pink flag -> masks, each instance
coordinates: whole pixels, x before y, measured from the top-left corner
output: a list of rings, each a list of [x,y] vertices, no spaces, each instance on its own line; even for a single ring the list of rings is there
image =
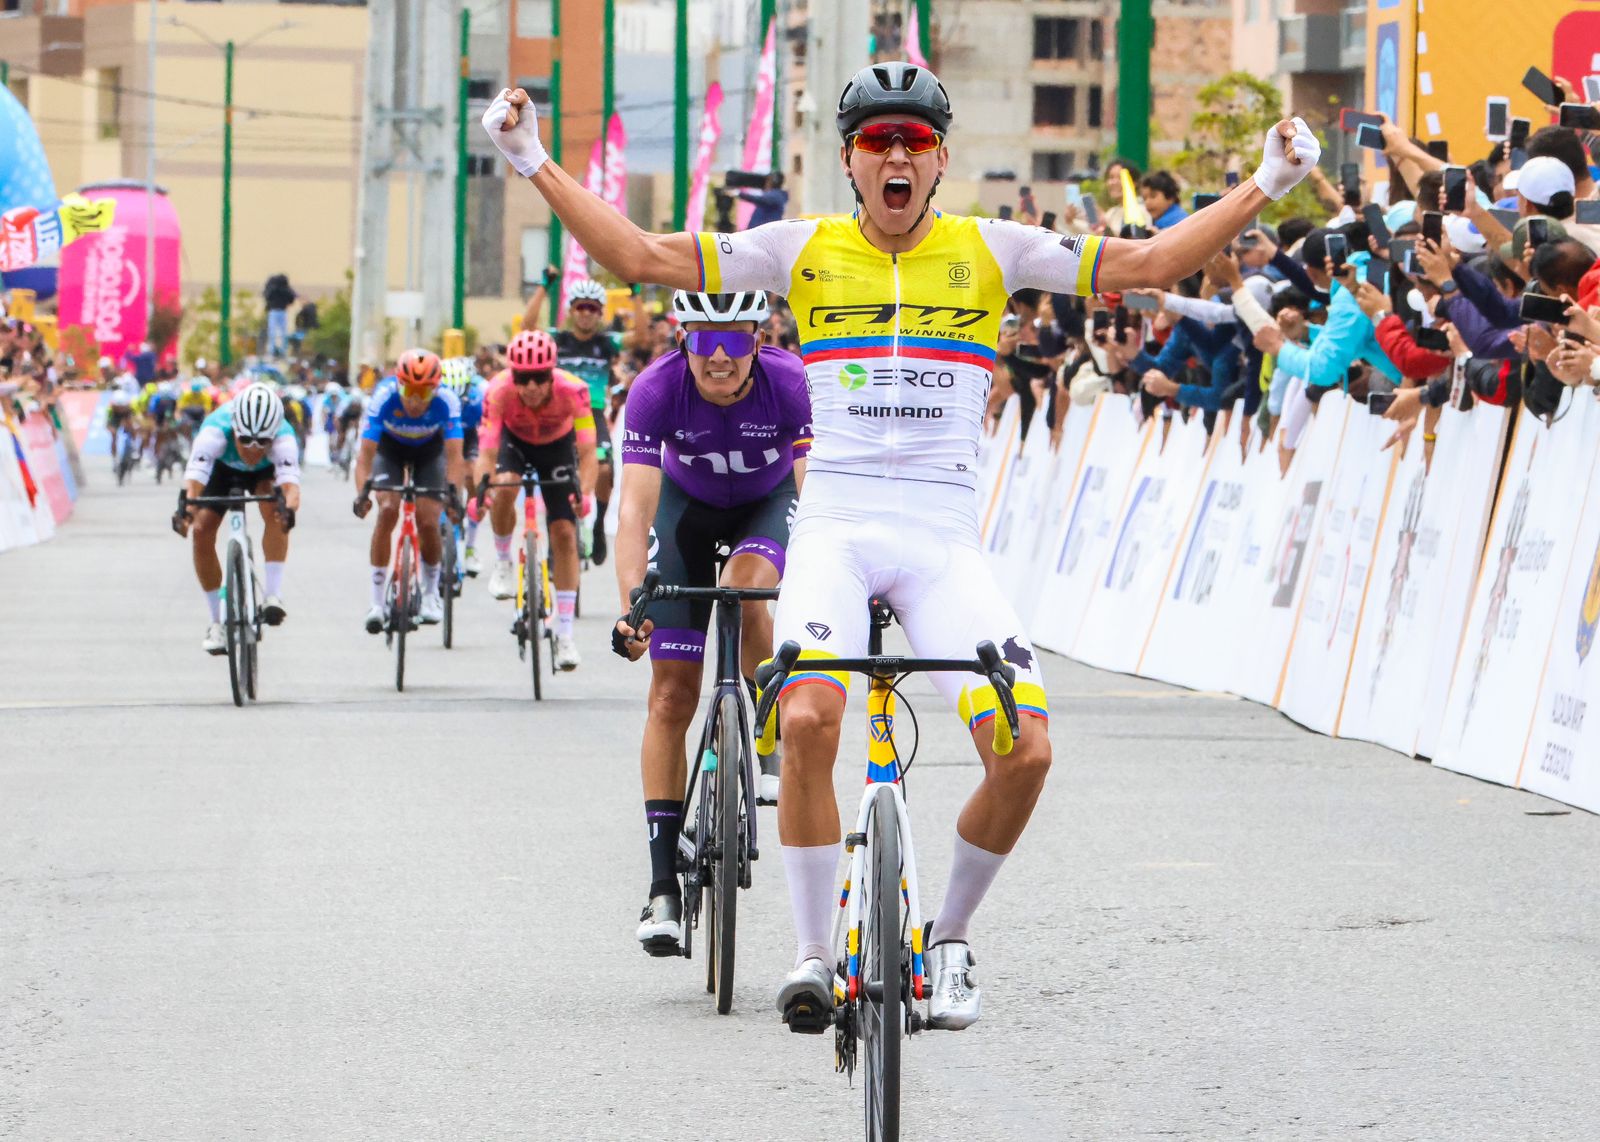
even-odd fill
[[[626,144],[626,134],[620,114],[614,113],[608,127],[602,197],[607,203],[620,212],[626,213],[626,182],[627,178],[625,148]]]
[[[918,16],[918,5],[915,0],[910,0],[910,11],[904,27],[904,54],[907,61],[919,67],[928,68],[929,64],[921,49],[921,32]]]
[[[723,91],[719,82],[713,82],[706,91],[704,109],[698,139],[698,148],[692,172],[686,215],[686,226],[692,232],[704,227],[705,213],[711,167],[721,132],[720,111],[723,101]]]
[[[771,170],[771,154],[773,139],[773,115],[776,81],[776,17],[767,29],[759,64],[749,126],[746,132],[741,169],[754,172],[765,172]],[[746,202],[739,202],[737,209],[737,224],[742,230],[747,224],[755,206]]]
[[[570,287],[575,280],[587,277],[589,264],[587,254],[578,242],[569,235],[565,263],[562,269],[560,305],[558,311],[558,321],[565,319],[570,297]],[[586,190],[599,196],[602,192],[604,180],[601,164],[601,141],[598,137],[593,144],[583,184]]]

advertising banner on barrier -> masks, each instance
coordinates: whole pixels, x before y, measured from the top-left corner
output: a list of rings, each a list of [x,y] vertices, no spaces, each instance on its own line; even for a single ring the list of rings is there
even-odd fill
[[[4,418],[0,416],[0,551],[37,542],[39,537],[36,525],[36,514],[30,499],[16,454],[17,446]]]
[[[1153,422],[1152,436],[1134,472],[1129,493],[1115,526],[1115,540],[1094,584],[1094,593],[1071,653],[1089,664],[1125,672],[1136,669],[1163,591],[1169,579],[1211,455],[1202,417],[1195,416],[1186,421]]]
[[[1004,406],[996,431],[980,437],[975,475],[978,500],[980,541],[986,546],[1010,487],[1012,476],[1012,462],[1021,444],[1019,402],[1014,397]]]
[[[1351,406],[1332,477],[1325,489],[1327,508],[1315,547],[1311,550],[1304,600],[1292,639],[1278,709],[1294,720],[1320,733],[1332,734],[1343,699],[1377,539],[1393,472],[1394,452],[1382,450],[1394,428],[1393,424],[1368,413],[1364,406]]]
[[[1241,445],[1236,427],[1243,416],[1242,404],[1235,406],[1226,428],[1219,424],[1217,445],[1190,523],[1180,542],[1178,566],[1161,598],[1149,639],[1137,667],[1138,674],[1204,690],[1226,689],[1232,683],[1231,658],[1216,653],[1216,647],[1231,645],[1238,635],[1235,601],[1249,586],[1252,570],[1259,568],[1264,543],[1250,544],[1244,516],[1269,489],[1260,488],[1257,495],[1247,494],[1246,463],[1252,456],[1252,445]],[[1275,455],[1263,458],[1258,467],[1275,485],[1278,481]],[[1259,451],[1259,435],[1253,435],[1253,451]]]
[[[1120,516],[1134,466],[1153,434],[1136,422],[1129,397],[1110,394],[1099,397],[1092,428],[1072,487],[1059,501],[1058,521],[1035,589],[1042,594],[1031,636],[1036,643],[1060,653],[1070,653],[1089,603],[1096,576],[1112,546],[1114,523]]]
[[[1262,522],[1272,527],[1262,584],[1241,599],[1242,628],[1251,632],[1251,638],[1236,640],[1233,691],[1252,700],[1275,706],[1307,581],[1309,564],[1326,514],[1326,487],[1332,479],[1343,436],[1350,402],[1338,391],[1322,396],[1316,414],[1301,439],[1289,469],[1280,482],[1278,495],[1269,501],[1277,517]],[[1266,455],[1276,464],[1271,447]]]
[[[51,423],[43,413],[33,411],[23,419],[20,430],[30,469],[56,524],[64,522],[72,512],[72,498],[62,472]]]
[[[999,505],[984,550],[1002,591],[1009,597],[1014,597],[1023,581],[1028,563],[1027,554],[1034,549],[1037,532],[1041,530],[1046,496],[1050,487],[1052,471],[1060,455],[1051,449],[1048,433],[1042,419],[1036,419],[1031,432],[1012,461],[1008,493]]]
[[[1550,648],[1562,602],[1561,593],[1587,499],[1591,497],[1600,406],[1593,400],[1574,401],[1571,413],[1552,427],[1523,410],[1502,479],[1489,538],[1476,582],[1470,614],[1455,668],[1434,764],[1507,785],[1516,783],[1539,693],[1536,683]]]
[[[1059,507],[1067,502],[1082,462],[1089,434],[1095,421],[1098,405],[1068,406],[1057,442],[1051,447],[1046,468],[1037,474],[1039,492],[1032,497],[1033,509],[1024,525],[1025,535],[1014,538],[1004,556],[990,556],[1003,589],[1013,601],[1025,630],[1032,631],[1043,594],[1037,588],[1052,557],[1052,545],[1061,515]]]

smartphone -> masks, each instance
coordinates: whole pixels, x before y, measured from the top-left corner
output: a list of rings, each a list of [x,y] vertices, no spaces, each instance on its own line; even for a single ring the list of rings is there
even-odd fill
[[[1254,235],[1254,226],[1246,228],[1231,244],[1235,252],[1249,251],[1257,248],[1258,242]]]
[[[1511,126],[1507,141],[1512,149],[1523,149],[1531,131],[1531,119],[1517,117],[1511,120]]]
[[[1422,214],[1421,229],[1424,238],[1436,244],[1442,243],[1444,230],[1443,225],[1444,217],[1442,213],[1429,211]]]
[[[1385,393],[1370,393],[1367,400],[1367,410],[1369,414],[1380,416],[1387,412],[1396,397],[1392,391]]]
[[[1095,332],[1104,332],[1112,325],[1112,313],[1106,309],[1098,309],[1092,316],[1092,327]]]
[[[1548,225],[1546,219],[1539,217],[1530,217],[1526,224],[1526,246],[1536,248],[1548,241]]]
[[[1369,234],[1375,241],[1378,248],[1383,249],[1390,246],[1393,237],[1387,226],[1382,208],[1374,203],[1370,203],[1362,208],[1362,218],[1366,225]]]
[[[1051,230],[1055,228],[1057,217],[1056,213],[1052,211],[1047,211],[1041,216],[1039,225],[1044,229]]]
[[[1240,171],[1233,170],[1225,172],[1224,178],[1225,186],[1230,189],[1239,185],[1240,181]]]
[[[1211,193],[1195,193],[1192,198],[1192,212],[1197,212],[1219,201],[1223,195]]]
[[[1415,273],[1413,258],[1415,243],[1415,239],[1409,238],[1393,238],[1389,246],[1391,264],[1398,267],[1402,273],[1409,276]]]
[[[1583,82],[1586,100],[1592,103],[1600,102],[1600,75],[1590,75],[1584,77]]]
[[[1450,213],[1460,213],[1466,209],[1467,169],[1459,166],[1450,166],[1443,171],[1444,203],[1444,211]]]
[[[1508,137],[1510,124],[1509,98],[1500,96],[1491,96],[1486,99],[1486,118],[1485,135],[1487,140],[1493,142],[1502,142]]]
[[[1123,294],[1123,304],[1130,310],[1138,310],[1155,311],[1160,308],[1160,302],[1156,299],[1129,292]]]
[[[1363,148],[1377,150],[1383,150],[1384,146],[1381,129],[1376,125],[1369,123],[1362,123],[1356,132],[1357,145]]]
[[[1064,192],[1064,202],[1069,206],[1081,198],[1082,194],[1081,185],[1075,182],[1070,182],[1065,185]]]
[[[1498,222],[1508,230],[1513,230],[1520,220],[1519,213],[1515,209],[1492,208],[1488,211]]]
[[[1340,184],[1343,191],[1346,204],[1353,206],[1360,204],[1361,192],[1361,168],[1359,163],[1347,162],[1340,165]]]
[[[1425,149],[1434,157],[1444,162],[1449,162],[1450,157],[1448,141],[1443,139],[1429,140],[1425,145]]]
[[[1558,121],[1560,126],[1581,130],[1600,130],[1600,112],[1586,103],[1577,103],[1567,102],[1560,105]]]
[[[1368,261],[1365,273],[1365,280],[1376,288],[1386,293],[1388,292],[1388,276],[1391,266],[1390,262],[1380,257],[1373,256]]]
[[[1092,194],[1082,194],[1081,202],[1086,222],[1091,226],[1098,225],[1099,219],[1097,201]]]
[[[1380,128],[1384,120],[1381,115],[1350,108],[1343,108],[1340,112],[1340,129],[1348,134],[1356,132],[1363,126],[1369,125]]]
[[[1340,233],[1328,233],[1325,240],[1326,257],[1332,264],[1336,273],[1343,268],[1347,261],[1349,252],[1346,236]]]
[[[1435,327],[1427,327],[1419,326],[1413,330],[1413,337],[1419,348],[1441,353],[1449,353],[1451,348],[1448,336],[1444,331]]]
[[[1021,326],[1021,319],[1018,314],[1012,313],[1004,316],[1000,324],[1000,329],[1001,333],[1006,334],[1017,332]]]
[[[1514,171],[1520,170],[1526,163],[1528,159],[1528,155],[1526,150],[1518,147],[1513,147],[1510,153],[1510,169]]]
[[[1575,203],[1575,221],[1580,224],[1593,225],[1600,224],[1600,200],[1583,200]]]
[[[1566,311],[1569,303],[1560,298],[1531,292],[1522,294],[1520,312],[1521,319],[1561,325],[1566,325],[1568,321]]]
[[[1522,81],[1523,87],[1539,98],[1541,102],[1549,106],[1557,106],[1565,100],[1565,93],[1554,80],[1535,67],[1529,67]]]

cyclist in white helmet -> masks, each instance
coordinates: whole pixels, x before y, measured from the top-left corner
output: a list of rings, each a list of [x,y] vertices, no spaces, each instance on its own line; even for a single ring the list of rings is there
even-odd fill
[[[275,486],[283,491],[284,511],[268,503],[259,504],[265,524],[263,539],[265,600],[261,616],[269,625],[279,625],[287,616],[282,597],[283,574],[288,548],[288,533],[300,504],[299,448],[279,397],[269,386],[255,382],[207,417],[195,435],[184,477],[188,496],[267,495]],[[214,547],[223,513],[213,508],[188,508],[173,519],[180,535],[192,535],[195,573],[206,598],[210,620],[202,646],[211,655],[227,653],[221,618],[222,568]]]

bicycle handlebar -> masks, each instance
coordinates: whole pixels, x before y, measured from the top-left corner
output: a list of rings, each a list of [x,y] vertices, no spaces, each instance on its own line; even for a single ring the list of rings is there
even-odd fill
[[[172,525],[175,532],[181,536],[180,522],[186,515],[187,509],[192,506],[212,509],[222,512],[244,509],[245,505],[252,503],[276,503],[284,517],[285,531],[293,529],[296,514],[286,506],[281,488],[275,487],[269,495],[235,494],[223,496],[189,496],[185,490],[179,490],[178,505],[172,519]]]
[[[1014,696],[1015,669],[1003,660],[993,642],[986,640],[977,644],[975,660],[913,658],[883,655],[860,658],[830,658],[819,662],[829,671],[857,672],[880,678],[890,678],[908,673],[952,671],[969,672],[986,678],[994,688],[1000,709],[993,730],[993,747],[998,756],[1009,755],[1020,732],[1019,715]],[[760,694],[755,723],[764,742],[775,729],[774,712],[779,691],[798,661],[801,651],[799,644],[791,640],[782,645],[773,659],[761,665],[756,672],[756,682]]]
[[[558,486],[565,485],[575,499],[581,494],[581,488],[577,480],[572,476],[554,478],[547,480],[541,477],[536,467],[530,466],[523,470],[518,479],[518,484],[527,495],[546,485]],[[474,495],[480,514],[491,487],[509,487],[514,485],[507,483],[495,484],[490,475],[485,475],[481,480]]]
[[[780,592],[778,588],[730,587],[689,587],[661,584],[659,570],[647,569],[642,585],[630,592],[631,609],[627,617],[628,625],[637,631],[644,619],[650,602],[676,600],[721,602],[725,600],[750,601],[777,601]]]
[[[380,487],[375,490],[380,492],[397,493],[406,498],[429,498],[455,501],[457,488],[453,485],[438,487],[424,487],[408,482],[400,485]],[[362,487],[361,498],[368,498],[374,490],[374,480],[369,477]]]

